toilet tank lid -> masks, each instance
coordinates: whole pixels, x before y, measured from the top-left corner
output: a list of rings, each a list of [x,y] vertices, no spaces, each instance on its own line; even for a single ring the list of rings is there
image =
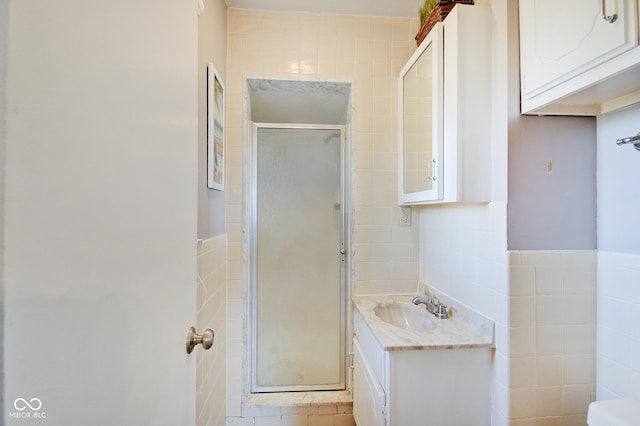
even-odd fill
[[[588,415],[587,422],[588,426],[640,426],[640,399],[627,399],[603,400],[591,403],[588,410]]]

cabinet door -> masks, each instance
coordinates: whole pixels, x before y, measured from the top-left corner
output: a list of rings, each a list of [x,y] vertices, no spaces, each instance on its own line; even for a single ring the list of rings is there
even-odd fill
[[[523,98],[531,98],[560,84],[631,49],[638,44],[637,23],[637,0],[520,0],[520,36]]]
[[[399,147],[399,204],[419,204],[426,201],[440,200],[443,196],[443,169],[442,165],[443,153],[443,128],[442,121],[443,99],[443,30],[441,22],[436,24],[400,72],[399,79]]]
[[[385,426],[385,418],[386,394],[364,358],[358,340],[354,339],[353,343],[354,351],[353,390],[353,414],[357,425],[370,426]]]

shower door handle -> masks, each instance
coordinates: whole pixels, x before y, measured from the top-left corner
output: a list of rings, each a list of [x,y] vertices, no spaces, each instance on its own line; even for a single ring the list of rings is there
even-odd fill
[[[198,344],[202,344],[203,349],[206,350],[210,349],[212,347],[214,340],[214,334],[213,330],[209,329],[205,329],[202,335],[198,335],[195,328],[192,326],[189,330],[187,335],[186,350],[189,355]]]
[[[615,22],[618,18],[618,14],[616,13],[615,13],[611,15],[607,15],[606,8],[606,0],[602,0],[601,10],[602,14],[602,18],[607,22],[611,24]]]

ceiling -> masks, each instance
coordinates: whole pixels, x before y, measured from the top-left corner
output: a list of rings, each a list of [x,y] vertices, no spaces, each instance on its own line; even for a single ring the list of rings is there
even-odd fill
[[[283,11],[356,15],[363,15],[397,17],[418,18],[418,9],[424,0],[225,0],[228,7],[236,8]]]

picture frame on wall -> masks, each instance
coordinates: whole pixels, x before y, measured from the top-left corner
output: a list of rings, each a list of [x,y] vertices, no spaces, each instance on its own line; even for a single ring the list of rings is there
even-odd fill
[[[207,71],[207,182],[207,186],[212,189],[224,191],[225,181],[225,87],[213,63],[209,63]]]

